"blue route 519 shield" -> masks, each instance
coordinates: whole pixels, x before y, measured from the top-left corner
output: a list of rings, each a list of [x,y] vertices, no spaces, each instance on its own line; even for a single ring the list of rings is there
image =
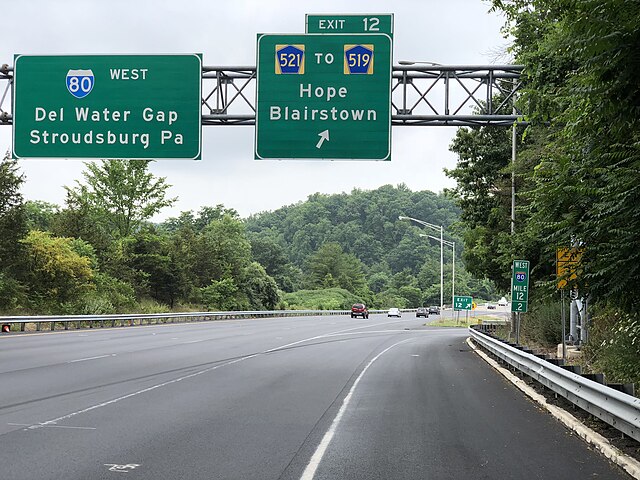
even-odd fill
[[[90,70],[69,70],[66,77],[66,83],[68,91],[76,98],[85,98],[92,90],[95,82],[94,73]]]

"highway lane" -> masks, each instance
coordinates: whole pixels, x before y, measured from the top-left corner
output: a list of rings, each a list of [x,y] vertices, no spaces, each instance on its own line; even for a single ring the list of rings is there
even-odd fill
[[[98,330],[0,338],[0,477],[4,479],[97,479],[121,476],[144,479],[202,479],[489,478],[627,478],[531,403],[476,356],[465,343],[465,330],[430,328],[407,314],[400,320],[372,314],[368,320],[339,317],[311,317],[247,320]]]

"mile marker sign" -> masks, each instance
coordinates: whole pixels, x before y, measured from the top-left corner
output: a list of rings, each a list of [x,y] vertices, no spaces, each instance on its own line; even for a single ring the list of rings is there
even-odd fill
[[[522,313],[527,312],[528,308],[528,297],[529,275],[529,261],[523,260],[516,260],[513,262],[512,283],[511,293],[512,297],[511,306],[511,311]]]
[[[255,150],[255,159],[341,159],[390,160],[391,144],[391,38],[384,34],[288,35],[266,34],[258,36]]]

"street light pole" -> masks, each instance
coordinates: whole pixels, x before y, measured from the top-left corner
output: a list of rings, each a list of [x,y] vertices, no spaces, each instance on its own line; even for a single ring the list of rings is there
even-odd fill
[[[455,292],[455,242],[445,240],[441,240],[431,235],[421,234],[420,237],[427,237],[445,244],[452,247],[452,294],[451,301],[452,299],[452,306],[454,302]]]
[[[441,273],[441,309],[444,309],[443,294],[444,267],[443,264],[443,249],[444,251],[443,245],[444,247],[443,240],[443,228],[441,224],[440,229],[440,247]]]
[[[441,262],[440,269],[440,307],[444,309],[443,284],[444,273],[443,266],[443,225],[438,225],[432,224],[421,220],[410,217],[403,216],[399,216],[398,219],[401,220],[407,220],[412,221],[440,232],[440,264]]]

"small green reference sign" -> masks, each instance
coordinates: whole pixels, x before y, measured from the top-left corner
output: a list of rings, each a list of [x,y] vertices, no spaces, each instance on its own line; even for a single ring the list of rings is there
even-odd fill
[[[527,312],[528,304],[529,269],[529,261],[523,260],[514,260],[513,265],[512,282],[511,295],[512,299],[511,304],[511,311],[523,313]]]
[[[393,37],[393,14],[369,14],[365,15],[359,14],[306,14],[305,33],[337,34],[338,33],[382,33]]]
[[[390,160],[391,140],[391,38],[383,34],[290,35],[258,35],[255,153],[255,159],[341,159]]]
[[[473,304],[473,298],[470,296],[454,296],[454,311],[467,310],[472,310]]]
[[[153,159],[158,158],[197,159],[201,158],[201,54],[179,55],[17,55],[14,61],[13,151],[16,158],[108,158]]]

